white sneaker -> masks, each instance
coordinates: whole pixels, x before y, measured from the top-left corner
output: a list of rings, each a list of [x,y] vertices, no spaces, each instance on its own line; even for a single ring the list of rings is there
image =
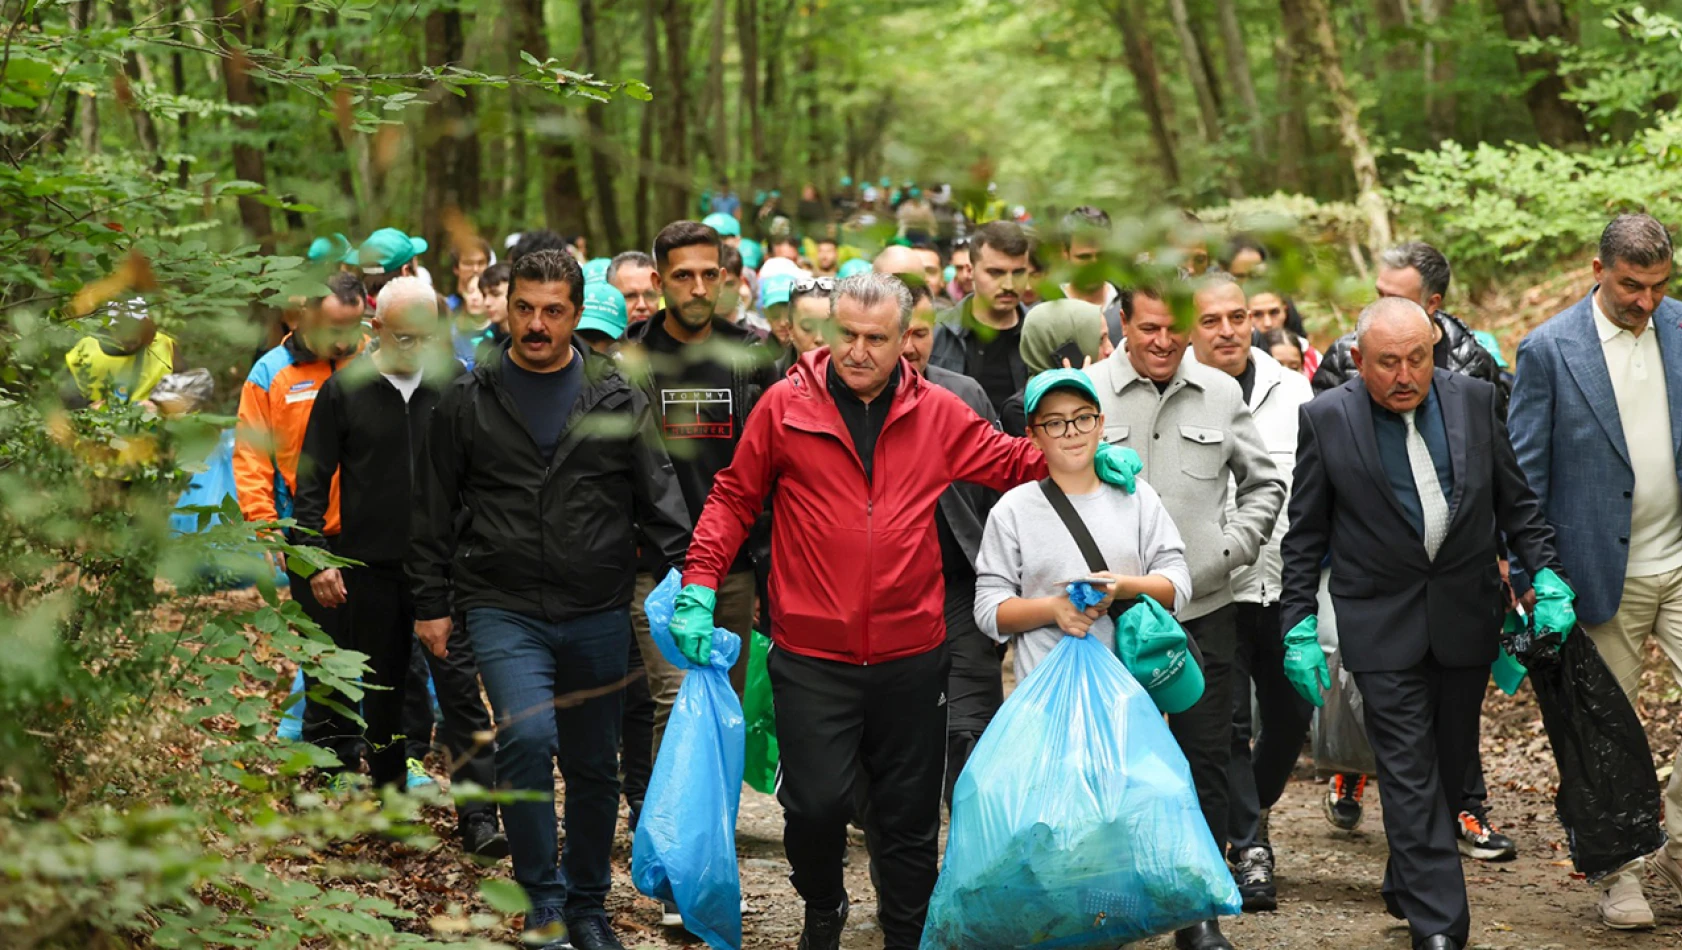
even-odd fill
[[[684,927],[684,921],[675,902],[663,902],[663,912],[660,926],[668,928],[680,928]]]
[[[1605,892],[1599,904],[1599,912],[1606,926],[1613,929],[1624,930],[1651,929],[1655,923],[1653,913],[1644,896],[1640,880],[1634,873],[1625,872],[1616,876],[1613,883]]]

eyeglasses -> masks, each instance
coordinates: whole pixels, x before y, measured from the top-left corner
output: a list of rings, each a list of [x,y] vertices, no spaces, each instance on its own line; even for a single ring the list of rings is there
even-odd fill
[[[825,276],[809,278],[801,278],[792,285],[791,296],[801,296],[813,294],[829,295],[835,291],[837,284],[836,279]]]
[[[391,341],[394,348],[401,351],[408,351],[413,349],[418,345],[422,345],[432,342],[436,337],[436,333],[391,333]]]
[[[1070,419],[1055,419],[1042,423],[1030,424],[1029,428],[1039,428],[1049,436],[1053,438],[1062,438],[1072,429],[1074,433],[1082,435],[1089,434],[1096,428],[1099,418],[1096,413],[1083,413]]]

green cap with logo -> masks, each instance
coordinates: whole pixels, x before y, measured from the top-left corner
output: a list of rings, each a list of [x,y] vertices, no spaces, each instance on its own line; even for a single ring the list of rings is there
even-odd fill
[[[1205,684],[1202,671],[1192,654],[1185,631],[1164,607],[1148,596],[1141,596],[1137,604],[1123,613],[1116,621],[1115,648],[1118,658],[1147,692],[1160,710],[1169,715],[1189,710],[1203,695]]]
[[[583,264],[582,271],[586,286],[591,284],[605,281],[607,271],[611,264],[611,258],[594,258]]]
[[[1044,397],[1050,392],[1061,389],[1077,392],[1096,406],[1101,405],[1096,389],[1089,376],[1080,369],[1062,368],[1037,373],[1026,384],[1024,395],[1024,413],[1031,417]]]
[[[423,238],[410,236],[399,229],[388,227],[377,230],[367,238],[355,253],[355,262],[364,274],[377,275],[393,272],[428,250],[430,244]]]
[[[837,273],[840,279],[845,279],[871,271],[873,266],[871,262],[863,258],[856,257],[843,262],[840,266]]]
[[[621,339],[627,327],[628,318],[626,301],[621,292],[604,280],[593,282],[586,281],[582,316],[577,326],[577,330],[592,330],[602,333],[615,340]]]
[[[734,216],[726,213],[718,212],[707,216],[702,223],[715,231],[722,237],[740,237],[740,223]]]
[[[761,308],[782,304],[789,304],[795,280],[793,275],[780,273],[766,277],[760,281],[758,292],[758,302]]]

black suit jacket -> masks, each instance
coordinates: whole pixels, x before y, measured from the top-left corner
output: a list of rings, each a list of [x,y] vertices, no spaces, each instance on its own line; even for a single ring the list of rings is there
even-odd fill
[[[1330,551],[1330,591],[1336,612],[1343,665],[1352,672],[1400,671],[1415,666],[1429,654],[1450,668],[1486,665],[1495,660],[1504,604],[1497,567],[1499,529],[1518,560],[1533,572],[1548,566],[1560,571],[1551,530],[1542,517],[1539,504],[1519,468],[1505,428],[1499,423],[1497,391],[1492,384],[1438,369],[1432,383],[1440,403],[1455,477],[1448,533],[1435,561],[1428,559],[1420,533],[1410,524],[1388,483],[1377,449],[1370,396],[1359,377],[1326,392],[1302,407],[1288,531],[1283,543],[1283,631],[1315,612],[1320,565]]]

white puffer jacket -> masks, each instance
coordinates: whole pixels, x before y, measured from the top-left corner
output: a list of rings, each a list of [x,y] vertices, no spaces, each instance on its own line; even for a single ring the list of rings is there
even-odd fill
[[[1271,535],[1263,545],[1255,564],[1235,570],[1232,576],[1235,602],[1267,604],[1280,599],[1282,566],[1280,546],[1289,524],[1287,513],[1297,442],[1300,406],[1312,399],[1314,394],[1310,381],[1300,373],[1289,371],[1262,349],[1252,347],[1251,356],[1256,368],[1256,377],[1248,404],[1265,446],[1286,486],[1287,504],[1281,511]],[[1229,499],[1228,507],[1229,517],[1235,509]]]

